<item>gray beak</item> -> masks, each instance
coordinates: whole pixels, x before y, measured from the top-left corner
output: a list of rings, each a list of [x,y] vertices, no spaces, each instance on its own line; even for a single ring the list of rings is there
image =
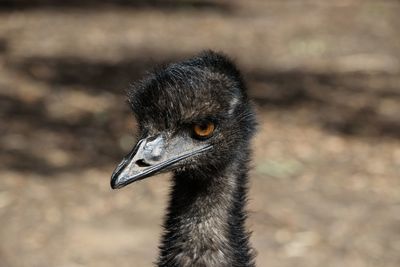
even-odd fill
[[[121,188],[131,183],[154,175],[161,172],[171,170],[180,161],[213,148],[212,146],[207,144],[199,144],[187,138],[181,137],[175,137],[168,142],[166,142],[166,138],[162,135],[158,135],[151,137],[141,139],[127,156],[122,161],[113,172],[111,179],[111,188],[116,189]]]

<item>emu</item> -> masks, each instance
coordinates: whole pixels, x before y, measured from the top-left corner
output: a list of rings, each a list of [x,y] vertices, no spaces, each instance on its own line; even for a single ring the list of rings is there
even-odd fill
[[[250,152],[250,140],[255,131],[256,123],[254,112],[246,91],[246,87],[239,71],[229,58],[222,54],[211,51],[206,51],[194,57],[184,61],[163,66],[151,72],[128,91],[128,101],[138,122],[139,141],[117,167],[112,175],[111,184],[112,189],[121,188],[133,182],[167,171],[173,172],[172,185],[169,204],[164,223],[164,229],[157,266],[168,267],[195,266],[204,267],[212,266],[225,267],[254,267],[254,253],[249,243],[249,232],[245,229],[248,170]]]

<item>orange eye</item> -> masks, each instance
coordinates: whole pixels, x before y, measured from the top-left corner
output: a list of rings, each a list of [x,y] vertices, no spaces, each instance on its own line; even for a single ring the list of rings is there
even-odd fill
[[[210,122],[204,122],[206,123],[195,124],[193,127],[194,135],[195,133],[196,137],[205,138],[209,137],[213,134],[215,127],[214,123]]]

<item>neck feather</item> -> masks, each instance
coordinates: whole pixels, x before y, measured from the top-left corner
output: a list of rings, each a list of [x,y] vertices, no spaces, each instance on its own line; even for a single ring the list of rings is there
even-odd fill
[[[234,266],[248,267],[253,266],[253,254],[248,242],[249,236],[244,227],[246,216],[244,209],[246,200],[247,186],[247,163],[236,160],[221,172],[205,177],[197,177],[195,172],[175,173],[168,211],[164,225],[165,231],[160,248],[161,250],[158,266],[168,267],[187,266]]]

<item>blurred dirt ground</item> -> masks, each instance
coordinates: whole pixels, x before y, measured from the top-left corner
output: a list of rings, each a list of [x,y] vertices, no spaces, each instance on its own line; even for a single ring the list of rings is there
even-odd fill
[[[255,141],[249,205],[249,228],[253,230],[252,242],[258,253],[257,266],[307,266],[400,267],[400,1],[394,1],[276,1],[103,1],[101,5],[91,0],[78,1],[2,0],[0,7],[0,267],[152,266],[155,259],[169,183],[167,176],[154,177],[119,191],[109,189],[109,174],[134,142],[135,125],[125,100],[124,91],[129,84],[154,65],[184,58],[206,48],[222,51],[234,57],[243,71],[258,110],[259,132]]]

